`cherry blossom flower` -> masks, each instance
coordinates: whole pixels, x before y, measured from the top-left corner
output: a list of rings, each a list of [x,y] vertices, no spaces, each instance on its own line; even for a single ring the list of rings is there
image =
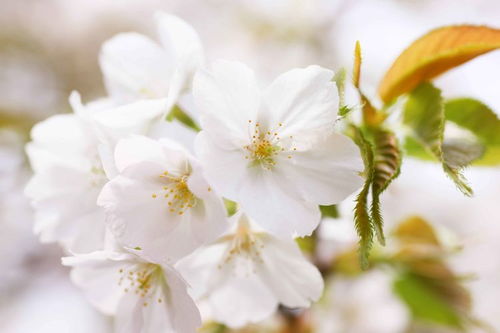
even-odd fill
[[[119,175],[106,184],[99,197],[98,204],[105,208],[111,231],[118,241],[131,248],[140,248],[141,252],[156,260],[174,261],[200,246],[217,238],[227,228],[226,212],[222,201],[212,190],[202,176],[198,163],[188,152],[175,142],[165,139],[157,141],[142,136],[133,136],[122,140],[117,144],[114,157]]]
[[[103,210],[96,205],[97,197],[107,179],[98,152],[99,141],[88,115],[101,107],[95,104],[88,108],[84,108],[78,104],[78,96],[74,94],[70,99],[76,113],[55,115],[35,125],[31,132],[32,141],[25,148],[35,175],[32,178],[26,187],[25,192],[30,199],[35,210],[35,231],[43,242],[59,242],[69,249],[76,252],[87,252],[102,248],[105,228]]]
[[[120,33],[103,44],[100,56],[100,64],[106,87],[112,99],[121,104],[145,98],[168,98],[165,110],[168,111],[177,101],[181,95],[190,86],[192,77],[195,71],[204,62],[204,52],[200,39],[196,32],[188,23],[177,17],[159,11],[155,16],[160,43],[155,42],[148,37],[137,33]]]
[[[193,288],[193,292],[201,302],[206,301],[212,318],[232,327],[239,327],[251,322],[257,322],[272,315],[280,303],[288,307],[307,307],[319,298],[323,289],[323,282],[320,272],[303,255],[295,242],[274,237],[256,228],[254,223],[244,214],[238,212],[232,219],[233,229],[211,245],[200,249],[178,263],[177,268]]]
[[[122,333],[135,333],[139,332],[148,333],[164,332],[175,333],[179,332],[194,333],[201,324],[200,314],[194,302],[187,293],[185,282],[171,266],[145,260],[133,253],[118,252],[106,250],[62,258],[62,264],[73,267],[71,274],[72,281],[83,290],[91,303],[103,313],[115,316],[115,331]]]
[[[338,203],[359,188],[363,181],[359,174],[364,167],[357,147],[349,138],[333,132],[338,106],[337,94],[331,71],[317,66],[291,70],[281,75],[262,93],[259,89],[252,71],[242,64],[234,62],[220,61],[214,64],[211,71],[198,71],[193,84],[193,95],[200,112],[202,129],[196,140],[196,149],[208,180],[221,195],[240,203],[244,211],[269,231],[279,236],[308,235],[315,229],[320,220],[319,204],[326,205]]]

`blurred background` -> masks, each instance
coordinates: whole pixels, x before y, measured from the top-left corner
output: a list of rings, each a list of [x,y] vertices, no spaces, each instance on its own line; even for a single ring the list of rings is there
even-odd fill
[[[104,95],[104,89],[97,61],[101,43],[118,32],[137,31],[154,37],[155,30],[152,14],[159,9],[178,15],[193,25],[200,34],[210,60],[221,58],[244,61],[255,69],[264,82],[289,68],[317,64],[334,69],[352,67],[352,54],[355,41],[360,40],[363,52],[362,85],[368,96],[375,97],[378,82],[398,54],[415,39],[433,28],[449,24],[472,23],[500,27],[500,1],[492,0],[163,0],[0,0],[0,332],[110,332],[110,319],[100,315],[90,307],[80,293],[69,281],[67,270],[60,265],[61,250],[55,244],[40,244],[32,232],[32,213],[22,191],[31,173],[23,149],[33,124],[55,113],[69,112],[68,95],[73,90],[79,90],[86,102]],[[447,265],[461,277],[470,294],[470,307],[475,320],[482,322],[473,331],[500,332],[500,169],[470,167],[466,173],[476,193],[473,198],[465,198],[443,174],[438,165],[406,159],[400,176],[382,197],[388,233],[408,217],[419,215],[431,224],[444,244],[452,249],[446,259]],[[307,314],[309,330],[299,332],[349,333],[452,332],[443,326],[415,323],[414,314],[394,293],[393,277],[382,269],[359,274],[334,274],[328,281],[324,299]],[[498,113],[500,109],[500,52],[492,52],[446,74],[435,82],[447,97],[470,96],[481,100]],[[355,244],[356,240],[349,218],[350,208],[347,203],[339,219],[323,222],[319,244],[323,260],[331,262]],[[273,332],[280,324],[272,319],[260,326],[246,328],[240,332]]]

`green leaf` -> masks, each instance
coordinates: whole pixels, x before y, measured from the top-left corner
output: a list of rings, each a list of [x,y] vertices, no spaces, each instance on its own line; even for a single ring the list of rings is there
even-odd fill
[[[459,98],[445,102],[445,112],[446,120],[450,121],[463,128],[472,132],[485,147],[485,153],[482,158],[478,160],[475,164],[482,165],[495,165],[500,163],[500,121],[496,114],[487,106],[479,101],[468,98]]]
[[[206,323],[200,328],[198,330],[199,333],[224,333],[229,332],[229,330],[225,325],[215,322],[210,322]]]
[[[199,127],[193,119],[183,110],[177,105],[174,105],[174,106],[166,118],[167,121],[172,121],[176,119],[183,124],[197,132],[201,131],[200,127]]]
[[[373,134],[374,146],[374,161],[373,166],[372,197],[371,214],[378,240],[383,245],[385,245],[385,239],[383,231],[383,219],[380,210],[380,195],[388,186],[400,173],[401,158],[401,154],[396,136],[390,131],[382,129],[376,129]]]
[[[368,212],[368,205],[367,201],[370,188],[373,178],[373,150],[371,145],[365,138],[359,128],[352,126],[353,136],[354,141],[360,148],[365,167],[365,183],[361,191],[356,198],[356,204],[354,210],[354,221],[357,232],[360,238],[359,243],[359,254],[361,267],[364,269],[368,268],[369,264],[369,253],[373,244],[373,237],[374,229],[372,220]]]
[[[441,157],[441,145],[443,137],[444,121],[443,105],[440,90],[436,88],[429,83],[424,83],[418,87],[411,93],[405,106],[403,122],[411,127],[415,138],[429,151],[436,156]]]
[[[470,165],[474,161],[478,159],[484,155],[485,147],[480,143],[464,139],[455,139],[451,140],[445,140],[442,145],[443,156],[444,162],[454,168],[461,168]]]
[[[450,305],[438,295],[421,279],[413,274],[409,273],[402,273],[394,282],[393,287],[396,294],[406,303],[415,319],[436,323],[453,327],[462,330],[463,326],[461,318],[454,308]]]
[[[236,202],[223,198],[224,203],[226,208],[227,214],[229,217],[233,215],[237,212],[238,208],[238,204]]]
[[[339,216],[338,210],[336,205],[330,205],[328,206],[320,206],[320,210],[322,214],[323,217],[338,218]]]
[[[462,167],[457,168],[456,166],[448,164],[444,158],[442,149],[444,126],[444,108],[440,90],[429,83],[424,83],[420,85],[410,94],[404,110],[404,117],[403,122],[411,128],[413,138],[427,150],[427,152],[433,155],[442,163],[443,169],[465,195],[472,196],[472,190],[461,172]]]
[[[445,161],[451,165],[455,165],[460,167],[464,167],[471,164],[482,165],[491,165],[496,163],[500,163],[500,150],[500,146],[496,147],[489,147],[485,154],[485,146],[477,142],[466,139],[445,139],[442,145],[443,157]],[[407,155],[423,160],[439,162],[434,155],[430,154],[421,144],[411,137],[405,137],[404,148]]]
[[[445,111],[446,119],[453,122],[461,127],[469,130],[485,143],[497,145],[500,145],[500,121],[495,113],[487,106],[479,101],[468,98],[462,98],[458,99],[450,100],[445,103]]]
[[[313,254],[315,250],[316,246],[316,237],[312,235],[311,236],[299,237],[298,236],[295,240],[297,244],[301,250],[302,251],[309,254]]]
[[[500,146],[488,146],[482,158],[478,160],[473,163],[475,165],[487,166],[491,166],[500,164]]]
[[[353,111],[353,108],[349,106],[345,105],[344,105],[339,108],[338,116],[339,115],[340,117],[344,117],[352,111]]]
[[[417,140],[410,136],[406,136],[404,140],[403,149],[404,147],[404,151],[407,155],[423,160],[430,161],[439,162],[434,155],[433,155],[426,150]]]

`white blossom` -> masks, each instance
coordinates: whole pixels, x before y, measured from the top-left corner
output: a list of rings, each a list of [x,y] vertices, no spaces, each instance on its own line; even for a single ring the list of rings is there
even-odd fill
[[[82,288],[90,302],[103,313],[115,316],[115,331],[122,333],[154,333],[158,332],[175,333],[194,333],[201,324],[200,314],[195,304],[186,291],[186,285],[184,281],[173,268],[167,265],[145,260],[133,253],[119,252],[106,250],[69,257],[62,258],[63,265],[72,266],[71,278],[76,285]]]
[[[219,321],[233,327],[240,327],[248,323],[260,321],[272,315],[280,304],[293,308],[306,307],[319,298],[323,289],[323,282],[320,272],[302,254],[298,246],[294,241],[277,238],[256,228],[246,215],[239,213],[232,217],[233,229],[211,245],[198,250],[178,263],[177,268],[193,288],[193,292],[201,302],[206,302],[213,320]]]
[[[160,44],[152,40],[148,37],[137,33],[121,33],[104,43],[101,50],[100,59],[100,64],[106,87],[112,99],[121,104],[145,98],[167,98],[168,102],[165,106],[166,113],[177,102],[179,98],[189,87],[194,73],[204,60],[204,51],[199,37],[194,29],[187,23],[178,17],[161,12],[158,12],[155,17]]]
[[[119,242],[130,248],[140,248],[141,252],[157,260],[174,261],[191,252],[198,247],[217,238],[227,227],[225,208],[221,199],[217,196],[203,177],[197,161],[184,149],[178,144],[170,140],[164,139],[157,141],[141,136],[134,136],[118,141],[114,157],[119,174],[105,185],[97,203],[105,208],[110,229]]]
[[[214,64],[211,71],[198,71],[193,84],[193,94],[201,116],[202,132],[197,136],[196,149],[209,181],[221,195],[240,203],[244,211],[269,231],[281,236],[308,235],[315,229],[320,219],[319,204],[326,205],[338,203],[361,186],[363,180],[359,173],[364,168],[358,148],[349,138],[333,132],[338,106],[338,100],[335,85],[331,80],[334,72],[317,66],[291,70],[281,75],[263,92],[259,89],[252,71],[241,63],[220,61]]]
[[[43,242],[59,242],[74,252],[86,252],[102,248],[104,237],[104,214],[102,209],[96,205],[96,199],[107,179],[99,155],[99,142],[89,117],[92,112],[97,112],[101,106],[95,104],[89,108],[85,108],[78,104],[78,96],[73,93],[71,100],[75,113],[55,115],[35,125],[31,132],[32,141],[25,148],[35,175],[32,178],[26,187],[25,192],[30,199],[35,210],[35,231]]]

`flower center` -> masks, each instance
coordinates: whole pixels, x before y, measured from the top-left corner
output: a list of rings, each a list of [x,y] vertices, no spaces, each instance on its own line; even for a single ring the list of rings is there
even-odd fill
[[[245,267],[241,267],[249,273],[253,271],[253,265],[258,262],[262,262],[261,250],[264,246],[258,235],[251,230],[248,223],[240,220],[238,227],[235,234],[226,236],[223,239],[229,243],[228,249],[221,264],[219,265],[219,269],[221,269],[223,265],[231,263],[242,263],[237,259],[242,259],[246,263]]]
[[[118,285],[122,287],[125,293],[132,292],[144,299],[143,305],[147,306],[149,301],[154,295],[154,288],[157,284],[160,278],[163,276],[162,271],[160,266],[155,264],[134,265],[131,269],[119,269],[119,276]],[[158,297],[157,302],[161,303],[163,300]]]
[[[256,122],[254,130],[250,131],[251,142],[252,143],[243,147],[246,153],[245,158],[250,161],[250,166],[260,166],[265,169],[270,170],[275,166],[278,155],[286,150],[284,142],[282,141],[277,129],[267,131],[262,129],[260,123]],[[284,124],[279,123],[277,128],[281,128]],[[247,122],[252,125],[252,119]],[[288,154],[287,158],[292,158],[292,156]],[[291,135],[288,139],[292,139]],[[294,147],[293,150],[297,150]]]
[[[187,183],[188,175],[178,176],[171,175],[168,171],[163,172],[159,177],[163,180],[165,184],[159,194],[155,193],[152,194],[152,198],[155,199],[161,196],[166,199],[169,212],[174,214],[183,215],[187,209],[194,207],[196,205],[197,199],[193,193],[189,189]]]

